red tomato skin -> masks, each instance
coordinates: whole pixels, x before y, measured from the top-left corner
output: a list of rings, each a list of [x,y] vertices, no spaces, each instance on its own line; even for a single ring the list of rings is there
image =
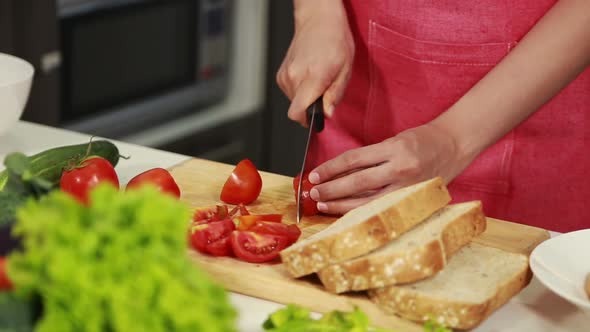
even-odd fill
[[[265,221],[279,223],[282,221],[282,214],[266,214],[262,215],[252,215],[240,216],[234,219],[237,221],[237,230],[247,230],[251,227],[255,225],[259,221]]]
[[[247,231],[236,231],[231,232],[231,244],[234,254],[239,258],[247,262],[254,263],[260,263],[272,261],[277,258],[281,250],[287,247],[289,240],[284,236],[269,234],[259,234]]]
[[[219,240],[207,245],[206,248],[207,253],[208,253],[213,256],[231,256],[234,254],[233,253],[230,241],[230,236],[227,236],[220,239]]]
[[[256,200],[260,193],[262,188],[262,179],[254,164],[249,159],[245,159],[239,162],[224,184],[220,197],[223,202],[230,204],[249,204]]]
[[[301,234],[301,230],[296,225],[292,224],[285,224],[273,222],[259,221],[253,226],[248,230],[260,234],[271,234],[275,235],[284,236],[288,239],[288,246],[296,242],[299,238]]]
[[[9,291],[13,289],[13,285],[9,278],[8,278],[6,266],[7,262],[5,257],[0,257],[0,291]]]
[[[311,216],[316,215],[320,212],[317,208],[317,202],[313,200],[310,196],[310,191],[314,185],[309,182],[308,177],[308,173],[305,173],[302,182],[302,190],[301,194],[303,211],[303,216]],[[298,174],[293,180],[293,186],[295,194],[295,200],[298,201],[297,193],[299,182],[300,175]]]
[[[166,170],[162,168],[153,168],[137,175],[130,180],[127,185],[126,190],[136,188],[138,188],[147,183],[151,184],[155,186],[162,192],[172,195],[173,197],[180,198],[181,192],[179,187],[170,173]]]
[[[191,227],[190,236],[192,247],[202,253],[216,255],[220,255],[219,252],[225,252],[230,249],[229,241],[225,241],[225,245],[229,248],[224,251],[221,247],[223,247],[223,243],[211,246],[214,243],[229,237],[232,231],[235,230],[235,225],[232,220],[226,219],[227,220],[214,221],[207,223],[195,222]]]
[[[60,180],[60,187],[62,191],[68,193],[81,202],[88,205],[90,191],[100,183],[110,183],[119,189],[119,180],[114,168],[108,160],[98,157],[93,157],[83,161],[80,166],[73,169],[64,171]]]

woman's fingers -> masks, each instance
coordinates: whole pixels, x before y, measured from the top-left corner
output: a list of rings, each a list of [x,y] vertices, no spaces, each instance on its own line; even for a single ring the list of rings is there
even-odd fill
[[[347,151],[336,157],[320,165],[310,172],[308,179],[313,184],[319,184],[333,179],[341,174],[357,169],[372,167],[385,161],[383,152],[379,144],[376,144]]]
[[[331,81],[331,78],[329,78],[314,76],[310,74],[301,82],[297,88],[288,111],[288,117],[292,120],[298,122],[307,128],[306,110],[315,100],[321,96]]]
[[[350,78],[351,74],[350,65],[345,65],[338,75],[335,80],[324,93],[324,112],[327,117],[331,117],[333,114],[335,106],[340,102],[343,96]]]
[[[374,199],[372,195],[367,197],[355,198],[350,198],[332,201],[326,202],[318,202],[317,205],[318,210],[323,213],[337,215],[342,215],[351,210],[357,207],[365,204]]]
[[[319,202],[330,201],[353,196],[359,193],[363,193],[368,191],[382,188],[392,183],[391,174],[391,168],[388,163],[381,165],[362,169],[342,177],[325,182],[313,187],[310,192],[311,198]]]
[[[385,195],[390,192],[412,184],[411,182],[407,183],[392,184],[378,190],[371,190],[367,192],[346,198],[335,200],[317,203],[318,210],[323,213],[337,215],[342,215],[373,200]]]

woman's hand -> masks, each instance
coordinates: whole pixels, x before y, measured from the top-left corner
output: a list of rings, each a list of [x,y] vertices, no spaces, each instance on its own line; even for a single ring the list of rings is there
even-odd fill
[[[342,214],[388,192],[440,175],[448,183],[470,163],[472,158],[463,156],[455,139],[442,128],[431,123],[410,129],[380,143],[348,151],[333,159],[328,161],[314,169],[309,176],[310,183],[317,184],[310,192],[311,197],[318,202],[318,209],[324,213],[337,214]]]
[[[354,44],[344,7],[341,0],[300,0],[295,2],[295,34],[290,46],[276,77],[278,85],[291,101],[288,113],[289,118],[306,126],[306,120],[305,111],[319,96],[324,95],[324,108],[326,116],[330,117],[336,104],[340,101],[350,77],[354,53]]]

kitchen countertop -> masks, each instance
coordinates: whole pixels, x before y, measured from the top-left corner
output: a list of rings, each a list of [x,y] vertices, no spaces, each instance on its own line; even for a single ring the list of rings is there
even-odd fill
[[[518,331],[545,332],[566,331],[577,332],[588,331],[590,327],[590,313],[581,310],[554,294],[533,278],[530,285],[473,331],[477,332]],[[15,151],[21,151],[28,155],[50,148],[58,146],[83,143],[89,141],[89,135],[58,129],[21,121],[9,132],[0,136],[0,161],[8,153]],[[157,167],[171,167],[191,157],[126,143],[114,141],[117,145],[122,155],[130,156],[130,160],[122,160],[116,168],[122,185],[133,176],[147,169]],[[239,313],[238,327],[241,332],[256,332],[261,331],[261,324],[271,312],[283,307],[283,305],[231,292],[230,298]],[[552,232],[552,236],[559,235]]]

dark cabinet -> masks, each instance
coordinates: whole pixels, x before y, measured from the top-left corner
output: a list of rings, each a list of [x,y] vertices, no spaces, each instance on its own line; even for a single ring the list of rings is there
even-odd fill
[[[56,13],[56,1],[42,0],[0,0],[0,52],[11,54],[29,61],[35,68],[35,74],[29,99],[23,115],[23,119],[53,125],[57,124],[57,117],[59,105],[59,73],[57,69],[60,62],[58,31],[58,24],[56,15],[48,15],[48,13]]]
[[[264,118],[265,122],[265,137],[264,144],[265,165],[269,171],[281,174],[292,176],[299,172],[308,132],[298,124],[293,122],[287,118],[287,111],[290,104],[288,100],[276,84],[275,77],[277,71],[280,66],[289,46],[293,33],[293,12],[292,1],[269,1],[270,5],[269,18],[269,34],[267,88],[267,105]]]

